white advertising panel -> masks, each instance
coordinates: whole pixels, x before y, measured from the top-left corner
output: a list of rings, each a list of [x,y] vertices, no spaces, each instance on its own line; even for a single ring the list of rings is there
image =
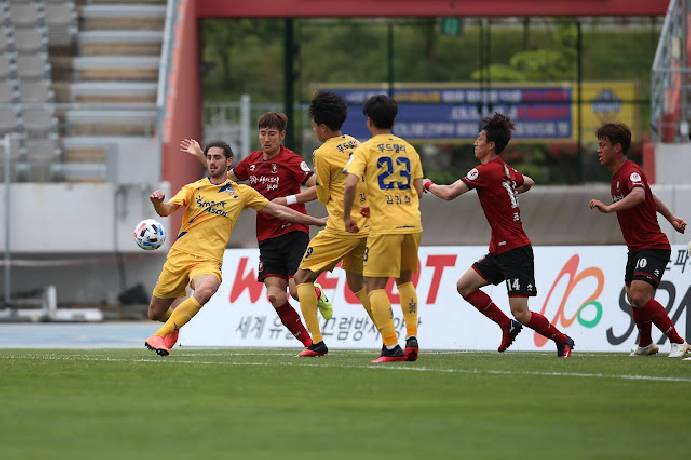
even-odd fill
[[[535,247],[535,273],[538,295],[530,299],[530,308],[545,315],[552,323],[575,340],[577,351],[627,351],[636,344],[637,334],[623,290],[627,251],[624,246],[586,246],[582,247]],[[281,324],[267,298],[263,285],[257,282],[258,249],[226,250],[223,266],[223,282],[219,290],[197,316],[181,330],[180,343],[184,346],[234,346],[297,347],[301,346]],[[419,316],[418,339],[422,350],[447,349],[492,350],[500,343],[501,332],[496,324],[482,315],[456,292],[456,281],[470,265],[486,253],[486,247],[422,247],[419,252],[420,269],[416,280]],[[380,348],[381,338],[354,294],[347,289],[344,271],[338,266],[332,273],[325,273],[318,279],[334,305],[334,318],[321,322],[325,342],[332,348]],[[691,328],[691,264],[686,246],[673,246],[671,259],[656,295],[657,300],[668,309],[679,333],[684,337]],[[525,327],[511,350],[555,351],[555,345]],[[498,306],[510,316],[504,283],[484,288]],[[405,331],[395,284],[389,283],[388,290],[395,314],[395,325],[403,338]],[[669,345],[668,340],[653,328],[653,338],[665,347]],[[298,301],[290,302],[300,312]]]

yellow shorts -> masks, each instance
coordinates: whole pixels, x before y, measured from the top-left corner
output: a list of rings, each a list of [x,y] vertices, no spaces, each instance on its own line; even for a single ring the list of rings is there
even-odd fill
[[[308,270],[315,273],[332,270],[338,262],[342,260],[344,270],[362,275],[363,259],[363,255],[366,247],[367,237],[345,237],[326,229],[321,231],[310,241],[299,268],[304,270]]]
[[[202,275],[215,275],[221,282],[221,262],[203,258],[191,254],[179,252],[169,253],[152,294],[158,298],[165,299],[176,298],[185,296],[185,289],[188,283],[196,277]]]
[[[422,233],[415,233],[413,234],[399,234],[371,235],[368,237],[363,266],[363,275],[366,277],[399,277],[402,271],[408,271],[415,274],[418,270],[418,249]]]

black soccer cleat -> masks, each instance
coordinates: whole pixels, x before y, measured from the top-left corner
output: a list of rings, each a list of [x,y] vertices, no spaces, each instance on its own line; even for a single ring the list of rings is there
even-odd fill
[[[558,357],[565,358],[569,358],[572,354],[573,350],[575,347],[575,343],[573,339],[569,336],[567,336],[567,341],[563,344],[557,344]]]
[[[416,361],[418,356],[418,351],[419,349],[417,340],[415,336],[410,336],[406,341],[404,352],[404,356],[406,361]]]
[[[500,345],[497,350],[499,353],[503,353],[515,340],[518,334],[522,331],[523,325],[519,321],[515,320],[510,320],[510,324],[508,330],[503,330],[502,341]]]
[[[403,352],[402,348],[397,344],[394,349],[389,349],[384,345],[382,349],[381,355],[377,358],[370,362],[377,363],[389,362],[398,361],[403,361],[406,359]]]

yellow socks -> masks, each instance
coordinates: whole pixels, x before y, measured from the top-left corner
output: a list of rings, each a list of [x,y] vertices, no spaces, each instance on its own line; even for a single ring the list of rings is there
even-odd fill
[[[314,343],[318,343],[323,341],[319,325],[319,321],[317,315],[317,298],[314,283],[310,282],[297,285],[297,292],[302,313],[305,323]]]
[[[375,325],[376,327],[376,321],[375,323],[371,305],[366,289],[362,288],[359,292],[355,293],[358,298],[370,317]]]
[[[389,300],[385,290],[383,289],[378,289],[369,292],[369,298],[376,326],[381,332],[384,344],[388,347],[392,347],[398,344],[398,339],[395,330],[393,320],[393,314]]]
[[[163,318],[161,320],[162,322],[166,322],[171,316],[173,311],[174,311],[174,307],[172,306],[168,308],[168,309],[164,314]]]
[[[417,297],[415,289],[412,282],[407,282],[398,286],[400,297],[400,302],[403,315],[407,331],[407,337],[416,336],[417,334]]]
[[[197,314],[201,307],[197,300],[192,296],[191,296],[178,305],[172,312],[170,317],[160,329],[154,333],[155,335],[164,336],[183,326],[192,318]]]

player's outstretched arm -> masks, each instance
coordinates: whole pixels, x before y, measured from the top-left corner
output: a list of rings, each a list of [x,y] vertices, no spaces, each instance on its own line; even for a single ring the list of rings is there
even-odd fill
[[[529,191],[535,184],[534,180],[531,178],[527,176],[523,176],[524,180],[523,184],[521,186],[517,187],[516,188],[516,192],[520,194]]]
[[[670,209],[665,205],[657,195],[653,194],[654,199],[656,207],[656,211],[664,216],[667,221],[673,226],[674,230],[678,232],[684,234],[686,226],[686,222],[682,219],[678,217],[674,216]]]
[[[273,203],[270,203],[259,212],[261,212],[278,219],[293,223],[318,226],[326,226],[327,218],[316,218],[309,215],[294,210],[290,208]]]
[[[150,196],[150,200],[155,210],[160,217],[167,217],[179,208],[180,206],[176,204],[164,203],[165,195],[162,191],[154,191]]]
[[[645,199],[645,190],[641,187],[634,187],[632,191],[627,196],[613,204],[607,205],[598,199],[593,199],[589,201],[589,209],[597,209],[604,213],[609,213],[621,211],[632,208],[641,204]]]
[[[316,186],[311,186],[306,190],[298,194],[285,196],[286,197],[278,197],[272,200],[273,203],[284,206],[289,206],[295,204],[300,204],[315,200],[317,196]]]
[[[344,205],[343,212],[345,228],[349,233],[357,233],[359,230],[356,224],[352,219],[350,215],[354,202],[357,190],[357,185],[359,181],[359,177],[352,173],[348,173],[344,185]]]
[[[445,200],[451,200],[469,191],[470,189],[464,181],[460,179],[449,185],[441,185],[433,183],[430,179],[424,179],[423,185],[424,191],[431,193],[436,196]]]

